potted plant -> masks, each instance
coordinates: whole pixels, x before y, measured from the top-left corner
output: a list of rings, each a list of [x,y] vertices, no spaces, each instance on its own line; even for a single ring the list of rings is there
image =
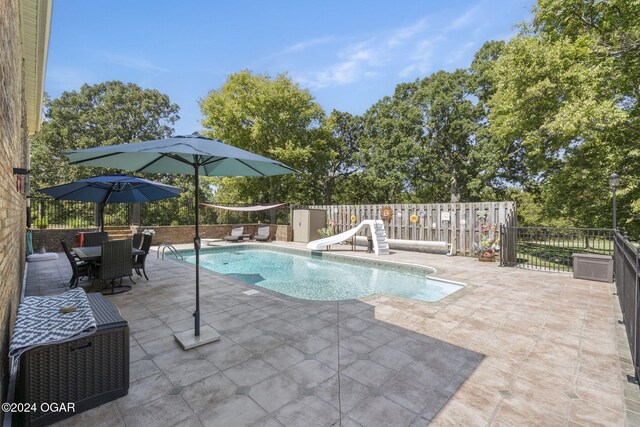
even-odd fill
[[[334,233],[333,226],[334,228],[334,223],[333,221],[329,221],[326,227],[317,230],[318,234],[323,238],[329,237],[333,235]],[[330,245],[328,245],[326,249],[330,251]]]
[[[487,262],[493,262],[497,253],[500,249],[500,238],[497,225],[493,224],[488,224],[482,223],[480,227],[480,237],[479,242],[474,242],[473,249],[474,249],[474,253],[480,261]]]
[[[329,221],[326,227],[317,230],[318,234],[319,234],[324,238],[332,236],[334,233],[333,227],[334,225],[333,221]]]

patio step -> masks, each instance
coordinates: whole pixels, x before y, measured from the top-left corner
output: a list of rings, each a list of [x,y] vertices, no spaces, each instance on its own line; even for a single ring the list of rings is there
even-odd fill
[[[105,232],[107,232],[110,240],[128,239],[132,238],[132,232],[130,227],[123,227],[112,226],[108,227],[105,227]]]

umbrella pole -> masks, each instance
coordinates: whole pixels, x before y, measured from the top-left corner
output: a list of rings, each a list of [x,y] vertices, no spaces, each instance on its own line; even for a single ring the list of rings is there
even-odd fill
[[[104,232],[104,211],[105,205],[104,203],[100,203],[100,231],[103,232]]]
[[[200,280],[200,249],[201,245],[199,229],[199,156],[194,155],[194,165],[195,171],[194,175],[195,191],[195,234],[194,241],[196,276],[196,307],[193,314],[194,318],[194,328],[193,335],[190,330],[174,334],[175,338],[185,351],[209,343],[220,340],[220,336],[218,332],[214,330],[211,326],[207,325],[202,329],[203,334],[201,336],[200,319],[199,292]]]
[[[196,156],[195,165],[195,180],[194,178],[195,186],[195,231],[194,244],[196,264],[196,305],[195,312],[193,313],[195,325],[194,328],[195,335],[197,338],[200,334],[200,321],[199,298],[199,286],[200,260],[199,262],[200,248],[199,223],[199,163]]]

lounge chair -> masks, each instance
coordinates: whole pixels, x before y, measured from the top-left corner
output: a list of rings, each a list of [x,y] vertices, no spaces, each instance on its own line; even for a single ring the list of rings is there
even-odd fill
[[[243,239],[244,229],[245,228],[241,225],[234,225],[232,228],[230,235],[225,236],[224,239],[226,241],[233,242],[237,242]]]
[[[91,272],[91,266],[88,262],[81,261],[72,254],[67,245],[65,241],[61,240],[60,239],[60,243],[70,263],[72,270],[72,277],[69,282],[71,288],[77,287],[80,277],[89,277]]]
[[[149,252],[151,244],[152,239],[152,235],[145,234],[142,241],[142,245],[140,248],[145,254],[135,256],[133,262],[133,268],[139,276],[143,275],[139,271],[142,270],[142,271],[146,280],[149,280],[146,274],[145,265],[146,258]]]
[[[270,234],[270,225],[266,224],[260,224],[262,225],[258,225],[257,232],[255,236],[254,237],[256,241],[260,241],[265,242],[269,240]]]

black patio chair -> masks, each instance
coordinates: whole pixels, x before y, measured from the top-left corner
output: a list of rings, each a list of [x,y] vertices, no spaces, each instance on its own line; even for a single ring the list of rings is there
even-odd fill
[[[143,238],[143,234],[141,233],[134,233],[132,239],[132,247],[136,249],[140,249],[142,244]]]
[[[151,244],[152,240],[152,235],[146,234],[143,237],[142,245],[140,249],[145,252],[144,254],[135,256],[133,262],[133,267],[138,275],[141,276],[140,269],[142,271],[146,280],[148,280],[145,267],[145,262],[150,249]]]
[[[69,282],[71,288],[77,287],[80,277],[90,277],[91,273],[91,264],[81,261],[72,254],[64,240],[60,240],[60,243],[70,263],[72,270],[72,277]]]
[[[92,232],[84,234],[84,241],[83,246],[87,247],[92,246],[100,246],[103,242],[108,241],[108,233],[104,232]]]
[[[128,277],[134,283],[131,278],[132,274],[132,239],[125,239],[123,240],[117,240],[102,242],[102,250],[100,263],[96,265],[98,270],[95,274],[95,279],[99,280],[104,284],[106,283],[111,284],[111,292],[105,292],[106,288],[102,290],[103,294],[114,294],[124,292],[131,289],[131,285],[122,285],[122,277]],[[120,278],[119,288],[116,292],[115,280]]]

